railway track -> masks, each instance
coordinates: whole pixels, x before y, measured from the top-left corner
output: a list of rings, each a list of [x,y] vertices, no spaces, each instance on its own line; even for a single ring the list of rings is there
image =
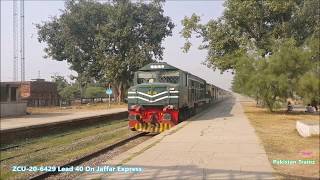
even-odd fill
[[[50,122],[43,124],[36,124],[28,126],[20,127],[9,129],[4,129],[0,131],[0,141],[2,146],[0,151],[15,148],[9,144],[22,142],[26,139],[37,138],[42,137],[48,135],[57,134],[74,129],[86,127],[90,125],[94,125],[105,122],[109,122],[126,118],[128,117],[126,110],[125,112],[120,112],[88,117],[84,117],[67,119],[63,121]]]
[[[62,168],[80,165],[81,164],[97,157],[108,152],[113,150],[126,144],[147,134],[149,134],[145,132],[142,132],[138,133],[129,137],[116,142],[104,148],[94,152],[81,157],[65,164],[58,167]],[[57,170],[53,172],[45,172],[41,174],[34,176],[29,179],[33,180],[36,180],[48,178],[48,177],[57,175],[64,172],[58,172],[58,170]]]

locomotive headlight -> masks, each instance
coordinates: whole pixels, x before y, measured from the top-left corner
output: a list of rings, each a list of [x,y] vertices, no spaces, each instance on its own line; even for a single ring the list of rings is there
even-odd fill
[[[138,105],[131,105],[129,108],[130,110],[134,110],[137,106]]]
[[[168,110],[172,110],[176,108],[175,105],[168,105],[164,107],[163,110],[165,112]]]
[[[129,110],[140,111],[143,107],[139,105],[131,105],[129,108]]]
[[[167,113],[166,112],[163,116],[163,120],[171,120],[172,116],[171,118],[171,114]]]
[[[167,105],[168,109],[174,109],[174,105],[168,105],[168,107]]]

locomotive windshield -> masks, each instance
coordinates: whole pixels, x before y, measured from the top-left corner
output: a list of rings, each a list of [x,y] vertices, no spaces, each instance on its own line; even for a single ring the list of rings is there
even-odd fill
[[[138,84],[145,83],[151,83],[155,82],[155,80],[157,77],[157,73],[155,72],[139,72],[138,75]]]
[[[137,82],[138,84],[145,83],[153,83],[157,82],[164,83],[171,83],[175,84],[179,83],[179,72],[177,71],[153,71],[151,72],[138,72]]]

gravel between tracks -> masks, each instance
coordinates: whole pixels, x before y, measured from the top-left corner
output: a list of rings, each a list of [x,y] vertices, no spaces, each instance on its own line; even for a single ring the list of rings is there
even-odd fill
[[[139,137],[139,138],[133,140],[126,144],[116,148],[103,154],[77,166],[89,166],[94,167],[98,166],[109,165],[108,163],[114,157],[115,157],[128,150],[154,136],[152,135],[147,134],[147,135]],[[60,179],[69,180],[79,178],[79,177],[92,174],[92,173],[83,172],[85,173],[76,172],[72,172],[70,173],[62,173],[48,177],[47,179],[53,180]]]

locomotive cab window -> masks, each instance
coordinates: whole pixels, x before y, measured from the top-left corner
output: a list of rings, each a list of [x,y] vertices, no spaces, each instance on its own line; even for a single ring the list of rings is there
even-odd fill
[[[151,83],[155,82],[155,80],[157,77],[157,73],[155,72],[140,72],[138,73],[137,82],[138,84],[147,83]]]
[[[163,83],[169,83],[178,84],[180,79],[179,72],[177,71],[154,71],[150,72],[139,72],[137,76],[137,82],[138,84],[147,83],[154,83],[158,82]]]
[[[161,71],[159,74],[159,82],[166,83],[171,83],[175,84],[179,83],[179,78],[180,80],[179,73],[178,71]]]

